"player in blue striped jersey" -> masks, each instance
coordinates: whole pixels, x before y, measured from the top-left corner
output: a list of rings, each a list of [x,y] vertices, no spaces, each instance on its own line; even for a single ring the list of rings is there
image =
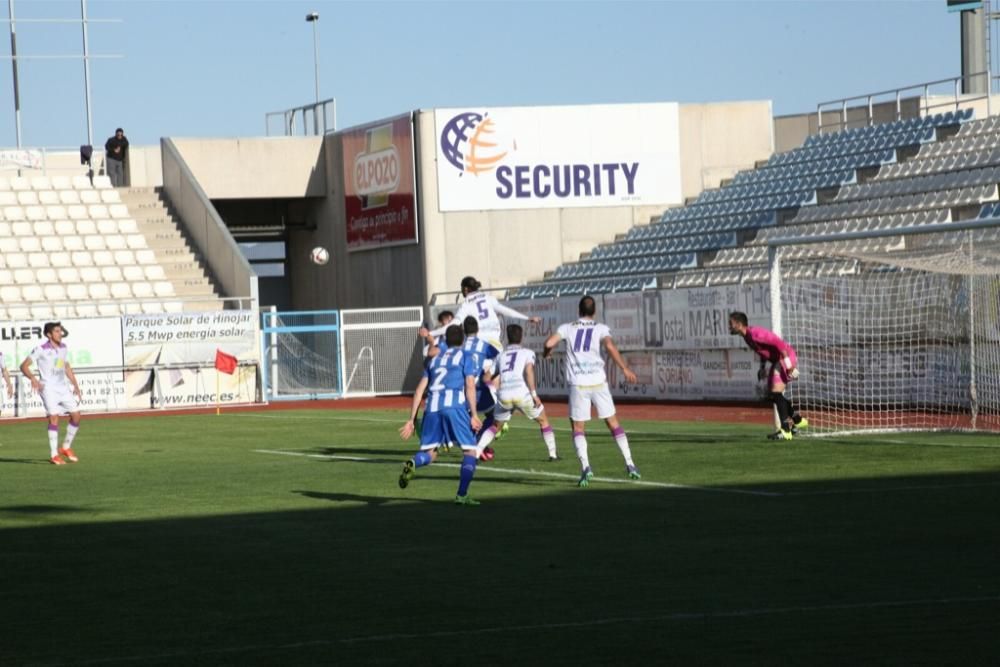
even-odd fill
[[[478,336],[479,330],[478,320],[474,316],[469,316],[462,322],[466,339],[462,350],[475,355],[479,367],[476,388],[477,396],[476,407],[477,413],[485,415],[481,429],[476,433],[477,443],[485,432],[492,427],[495,421],[494,412],[496,402],[493,388],[490,383],[493,373],[495,360],[499,354],[498,350],[485,340]],[[493,456],[492,447],[488,453],[484,452],[481,458],[492,460]]]
[[[398,431],[404,440],[410,439],[415,429],[415,418],[425,389],[428,393],[420,437],[421,441],[420,449],[415,456],[404,464],[399,480],[399,487],[406,488],[413,477],[416,468],[431,464],[436,460],[438,447],[456,444],[462,448],[463,455],[458,492],[454,502],[463,505],[478,505],[468,494],[468,488],[474,475],[477,462],[475,432],[482,427],[475,410],[476,398],[476,380],[481,370],[476,355],[462,349],[464,335],[461,327],[452,324],[444,334],[449,348],[429,361],[414,394],[410,418]]]
[[[421,330],[421,336],[424,340],[424,346],[423,353],[425,358],[431,358],[446,350],[448,347],[443,335],[437,336],[432,336],[425,328]],[[454,320],[454,313],[449,310],[444,310],[437,314],[438,327],[446,327]]]

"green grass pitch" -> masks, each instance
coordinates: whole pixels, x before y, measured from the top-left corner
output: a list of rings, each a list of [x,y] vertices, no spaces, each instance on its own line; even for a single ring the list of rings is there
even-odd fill
[[[591,422],[590,453],[597,479],[588,490],[575,488],[578,466],[565,422],[556,424],[561,461],[549,463],[536,427],[518,417],[492,463],[481,464],[470,491],[481,507],[455,507],[459,455],[441,456],[441,464],[421,469],[406,491],[396,486],[400,468],[417,444],[397,439],[404,413],[313,410],[84,420],[75,448],[82,462],[57,468],[48,463],[44,424],[4,422],[0,432],[0,665],[304,665],[857,664],[982,664],[995,662],[1000,621],[1000,440],[996,436],[923,434],[768,442],[764,426],[625,421],[643,483],[626,482],[620,454],[601,423]]]

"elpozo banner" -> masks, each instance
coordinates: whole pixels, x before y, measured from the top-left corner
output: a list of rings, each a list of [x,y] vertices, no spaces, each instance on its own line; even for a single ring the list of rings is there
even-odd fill
[[[548,107],[472,107],[435,110],[439,207],[443,211],[666,205],[682,203],[681,190],[678,103],[643,104]]]
[[[411,113],[342,131],[344,187],[347,251],[363,250],[418,242],[414,184],[413,135]]]

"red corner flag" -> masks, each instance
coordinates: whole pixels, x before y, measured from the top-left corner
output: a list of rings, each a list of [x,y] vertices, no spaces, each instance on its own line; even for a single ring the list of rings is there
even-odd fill
[[[239,362],[236,357],[225,353],[218,349],[217,350],[215,364],[216,369],[224,373],[232,375],[235,371]]]

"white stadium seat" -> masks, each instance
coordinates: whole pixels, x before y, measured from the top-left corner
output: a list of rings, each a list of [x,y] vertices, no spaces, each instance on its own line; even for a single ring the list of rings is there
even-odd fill
[[[10,184],[9,179],[5,176],[0,175],[0,191],[10,191]]]
[[[85,248],[92,251],[105,249],[107,247],[104,236],[96,235],[89,235],[84,237]]]
[[[113,298],[120,299],[128,299],[132,297],[132,291],[129,284],[125,282],[115,282],[110,285],[111,294]]]
[[[64,267],[69,268],[72,263],[72,259],[70,253],[66,252],[55,252],[50,254],[50,259],[52,266],[57,268]]]
[[[127,248],[126,241],[126,237],[116,234],[112,234],[104,236],[104,237],[107,248],[113,250],[119,250]]]
[[[123,280],[121,269],[117,266],[106,266],[101,268],[101,273],[102,279],[106,282],[117,282]]]
[[[107,285],[102,282],[97,282],[88,284],[88,293],[92,299],[99,300],[108,299],[110,296],[110,291]]]
[[[19,206],[8,206],[4,208],[4,216],[6,220],[11,222],[24,220],[24,210]]]
[[[63,242],[61,237],[52,235],[54,236],[45,236],[41,238],[42,249],[50,253],[55,253],[63,250]]]
[[[19,191],[30,190],[30,183],[28,179],[24,177],[12,177],[10,180],[10,189],[14,191]]]
[[[17,302],[21,300],[21,291],[20,287],[9,285],[0,286],[0,299],[5,303]]]
[[[9,206],[18,205],[17,194],[12,192],[7,191],[0,191],[0,206]]]
[[[79,192],[81,204],[90,205],[100,203],[100,194],[95,190],[84,190]]]
[[[30,310],[26,305],[17,304],[8,306],[8,316],[10,319],[15,321],[20,320],[26,320],[32,317]]]
[[[41,252],[29,253],[29,264],[31,267],[38,268],[51,266],[48,253]]]
[[[39,221],[46,220],[47,216],[45,207],[40,205],[34,205],[25,207],[25,217],[31,221]]]
[[[115,316],[120,314],[123,312],[121,306],[116,303],[104,303],[102,304],[98,304],[98,313],[103,316]]]
[[[120,266],[126,267],[130,267],[136,264],[134,253],[129,250],[120,249],[115,251],[114,254],[116,263]]]
[[[136,262],[141,265],[157,264],[155,254],[152,250],[138,250],[136,253]]]
[[[77,317],[94,317],[98,315],[98,310],[96,305],[92,304],[76,304],[75,308]],[[85,289],[83,295],[79,298],[83,299],[88,298]]]
[[[5,253],[5,262],[7,267],[12,269],[23,268],[28,266],[27,256],[24,254],[16,251]]]
[[[89,298],[88,290],[85,285],[77,284],[70,284],[66,286],[67,297],[72,300],[77,300]]]
[[[17,239],[7,236],[3,237],[0,237],[0,252],[5,254],[19,251],[20,247]]]
[[[18,203],[23,206],[39,205],[37,193],[30,191],[22,191],[17,193]]]
[[[44,298],[43,288],[36,284],[22,286],[22,298],[26,301],[42,301]]]
[[[173,296],[175,292],[173,284],[168,281],[157,281],[153,286],[155,294],[160,297],[164,297]]]
[[[97,189],[108,189],[112,188],[110,177],[104,175],[94,176],[93,187]]]
[[[67,299],[66,287],[59,284],[47,284],[43,289],[46,300],[51,301],[63,301]]]
[[[72,185],[75,190],[88,190],[93,189],[90,179],[86,176],[72,176]]]
[[[92,253],[95,265],[100,266],[111,266],[115,264],[113,255],[110,251],[104,250],[97,250]]]
[[[175,301],[167,301],[163,303],[164,311],[170,313],[176,313],[183,312],[184,308],[183,303]]]
[[[111,217],[116,219],[129,218],[129,213],[127,207],[123,204],[112,204],[107,207]]]
[[[87,267],[93,265],[93,257],[89,251],[76,251],[72,253],[72,264],[77,267]]]
[[[13,281],[13,274],[11,270],[7,269],[0,269],[0,285],[11,284]]]
[[[154,296],[154,289],[152,284],[148,282],[136,282],[131,284],[133,293],[138,298],[148,298]]]
[[[82,267],[79,269],[81,282],[88,283],[101,282],[102,280],[100,270],[92,266],[87,267]]]
[[[165,272],[162,266],[158,264],[144,266],[144,275],[146,280],[153,281],[163,280],[165,277]]]
[[[155,314],[165,312],[164,305],[157,301],[145,301],[141,304],[142,312],[145,314]]]
[[[33,224],[33,230],[35,235],[40,236],[50,236],[56,233],[53,223],[49,221],[38,221]]]
[[[80,277],[79,270],[74,267],[66,267],[57,269],[58,278],[60,282],[68,285],[80,282]]]
[[[108,234],[118,234],[118,225],[116,221],[108,219],[98,219],[96,222],[96,226],[99,233],[107,235]]]
[[[55,232],[60,235],[67,235],[76,233],[75,223],[71,221],[63,219],[54,221]]]
[[[40,239],[34,236],[23,236],[18,239],[19,249],[23,252],[37,252],[41,250],[41,243]]]
[[[141,281],[145,278],[142,267],[134,266],[123,266],[122,270],[124,279],[131,282]],[[118,257],[118,253],[116,253],[116,260]],[[4,282],[1,278],[0,283]]]
[[[61,190],[59,193],[59,201],[63,204],[67,205],[80,204],[80,199],[79,194],[73,190]]]
[[[51,176],[51,189],[56,191],[65,190],[72,190],[72,182],[70,177],[64,176]]]
[[[146,248],[147,244],[145,236],[138,234],[129,234],[126,238],[127,245],[130,249],[139,250]]]
[[[84,250],[85,248],[84,241],[82,236],[76,235],[74,230],[74,232],[61,238],[65,249],[71,251]]]
[[[46,206],[46,215],[48,219],[54,221],[63,220],[68,217],[67,210],[63,205],[56,204]]]
[[[52,190],[46,190],[38,193],[39,203],[42,205],[54,205],[60,203],[58,193]]]
[[[30,308],[32,318],[36,320],[50,320],[55,318],[56,316],[55,312],[51,306],[45,303],[33,303]]]
[[[84,220],[76,220],[76,233],[80,235],[90,235],[97,234],[96,224],[92,220],[86,219]]]
[[[22,221],[12,223],[12,234],[15,236],[32,236],[34,233],[33,227],[30,222]]]
[[[38,268],[35,273],[37,282],[44,284],[48,284],[59,283],[56,270],[52,268]]]
[[[101,199],[102,203],[107,204],[116,204],[121,202],[120,196],[117,190],[111,189],[105,189],[100,191]]]
[[[50,190],[52,187],[50,179],[46,176],[38,176],[30,179],[30,185],[34,191]]]
[[[14,270],[14,281],[16,284],[23,285],[34,284],[35,280],[34,271],[29,268],[19,268]]]
[[[11,224],[7,222],[0,222],[0,237],[6,237],[12,234]]]
[[[119,233],[126,234],[135,234],[139,232],[137,223],[134,219],[128,218],[117,220]]]
[[[67,207],[68,217],[73,220],[84,220],[89,219],[89,213],[87,209],[84,205],[71,205]]]

